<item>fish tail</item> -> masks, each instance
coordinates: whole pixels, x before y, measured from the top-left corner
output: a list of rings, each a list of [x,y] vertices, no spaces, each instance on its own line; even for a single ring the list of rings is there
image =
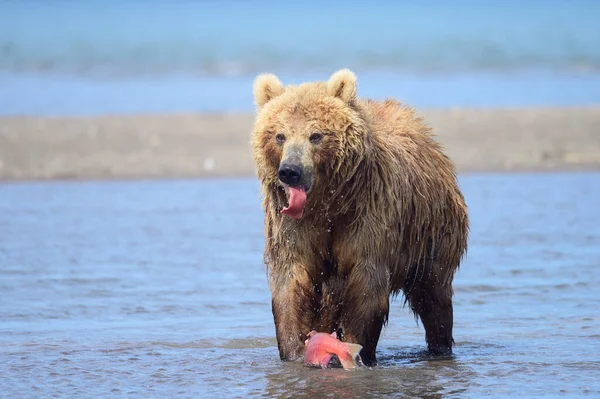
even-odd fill
[[[339,356],[340,363],[344,369],[349,369],[356,368],[357,366],[356,358],[360,356],[360,352],[363,347],[358,344],[349,343],[345,343],[346,347],[347,347],[348,351],[346,356]]]

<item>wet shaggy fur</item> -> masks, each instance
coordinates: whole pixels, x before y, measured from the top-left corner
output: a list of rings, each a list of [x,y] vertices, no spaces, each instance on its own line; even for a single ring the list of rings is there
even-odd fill
[[[272,297],[272,306],[280,355],[285,361],[302,357],[306,335],[312,330],[323,332],[337,331],[342,340],[362,345],[361,358],[366,365],[376,364],[376,348],[382,328],[388,317],[390,297],[403,292],[411,309],[422,321],[429,350],[435,353],[451,353],[453,341],[452,281],[466,250],[469,225],[466,204],[457,183],[454,166],[431,135],[431,130],[412,109],[393,100],[380,102],[358,99],[356,77],[350,70],[341,70],[332,75],[329,81],[285,86],[273,74],[258,75],[254,85],[254,96],[257,109],[251,143],[258,177],[261,182],[265,217],[265,258]],[[303,215],[299,220],[280,214],[289,201],[285,185],[278,179],[278,167],[294,153],[296,161],[312,178]],[[315,142],[313,132],[321,135],[320,142]]]

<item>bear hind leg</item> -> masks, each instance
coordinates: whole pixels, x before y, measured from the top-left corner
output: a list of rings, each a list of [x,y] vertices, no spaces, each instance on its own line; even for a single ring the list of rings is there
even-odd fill
[[[406,298],[413,312],[420,318],[425,330],[426,341],[429,352],[435,355],[449,355],[452,353],[453,337],[453,316],[452,293],[451,285],[442,286],[428,278],[427,280],[414,282],[408,281],[404,290]]]

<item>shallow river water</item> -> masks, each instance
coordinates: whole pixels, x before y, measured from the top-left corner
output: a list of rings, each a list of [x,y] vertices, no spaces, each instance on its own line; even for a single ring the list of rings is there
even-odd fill
[[[398,298],[392,305],[389,325],[385,328],[378,348],[379,366],[354,371],[313,369],[279,361],[262,257],[263,225],[258,186],[254,179],[116,182],[61,182],[0,184],[0,398],[71,397],[350,397],[565,397],[600,397],[600,173],[576,174],[482,174],[461,176],[460,182],[469,207],[472,224],[468,255],[455,278],[455,353],[451,359],[431,359],[424,355],[424,331]]]

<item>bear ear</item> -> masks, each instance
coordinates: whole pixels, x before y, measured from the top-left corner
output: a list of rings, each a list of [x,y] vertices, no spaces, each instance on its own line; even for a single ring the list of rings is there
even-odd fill
[[[261,107],[274,98],[280,95],[284,92],[284,87],[280,80],[273,74],[262,74],[258,75],[254,82],[253,91],[255,104],[259,107]]]
[[[348,69],[343,69],[336,72],[332,75],[327,83],[327,91],[332,96],[337,97],[350,104],[355,101],[357,93],[357,79],[355,74]]]

